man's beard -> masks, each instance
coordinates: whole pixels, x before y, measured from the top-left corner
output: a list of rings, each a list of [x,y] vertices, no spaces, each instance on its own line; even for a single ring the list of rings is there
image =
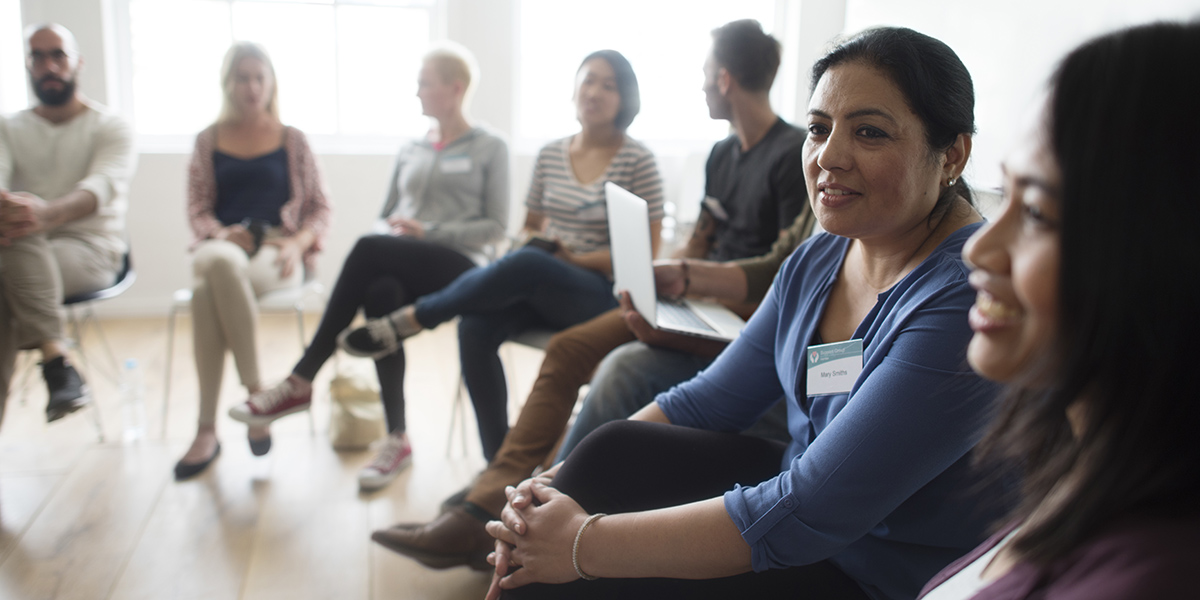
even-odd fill
[[[33,86],[35,95],[42,104],[48,106],[60,106],[66,103],[75,95],[76,87],[76,83],[75,79],[65,80],[53,75],[46,75],[39,81],[34,81]],[[55,80],[60,82],[62,86],[59,90],[44,89],[42,84],[51,80]]]

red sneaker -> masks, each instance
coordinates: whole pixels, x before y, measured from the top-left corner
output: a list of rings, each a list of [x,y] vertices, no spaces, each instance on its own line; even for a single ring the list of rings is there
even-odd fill
[[[266,425],[284,416],[309,409],[311,405],[311,386],[305,393],[295,388],[290,377],[273,387],[251,395],[247,401],[231,408],[228,413],[231,418],[252,425]]]
[[[374,460],[360,471],[358,477],[360,488],[364,491],[372,491],[384,487],[393,481],[405,468],[411,464],[412,450],[407,436],[403,433],[398,435],[389,435]]]

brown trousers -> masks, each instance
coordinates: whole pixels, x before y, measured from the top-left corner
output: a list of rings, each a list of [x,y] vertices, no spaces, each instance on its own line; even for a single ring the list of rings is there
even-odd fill
[[[487,468],[478,477],[465,499],[498,517],[506,502],[505,486],[514,485],[527,478],[538,465],[549,467],[554,458],[555,447],[565,430],[581,387],[589,381],[596,368],[606,355],[617,347],[636,339],[624,322],[621,309],[617,308],[556,334],[549,342],[538,377],[516,423],[509,431],[496,455]]]

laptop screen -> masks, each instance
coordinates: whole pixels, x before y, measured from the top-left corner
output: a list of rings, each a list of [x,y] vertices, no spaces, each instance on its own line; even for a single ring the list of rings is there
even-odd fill
[[[614,281],[614,293],[627,290],[630,294],[635,308],[650,324],[656,323],[657,298],[653,270],[653,262],[648,207],[645,200],[611,182],[607,182],[605,186],[608,222]]]

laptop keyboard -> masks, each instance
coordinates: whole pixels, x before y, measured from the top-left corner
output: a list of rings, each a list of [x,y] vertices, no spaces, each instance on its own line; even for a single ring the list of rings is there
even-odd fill
[[[685,303],[659,298],[657,306],[657,319],[661,325],[682,329],[698,330],[708,332],[717,333],[715,329],[710,326],[697,315]]]

